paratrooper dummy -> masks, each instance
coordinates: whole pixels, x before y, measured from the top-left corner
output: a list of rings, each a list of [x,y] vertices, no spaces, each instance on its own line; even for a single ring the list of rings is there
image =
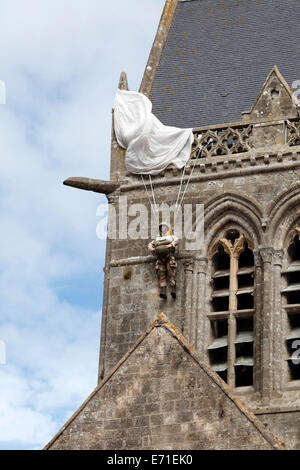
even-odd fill
[[[168,225],[164,224],[159,225],[159,237],[149,243],[148,248],[150,253],[157,256],[157,259],[155,267],[157,273],[160,292],[160,297],[167,300],[167,275],[168,275],[171,288],[171,294],[174,299],[176,299],[176,276],[177,264],[174,256],[176,248],[178,244],[178,238],[172,234],[172,229],[169,229]]]

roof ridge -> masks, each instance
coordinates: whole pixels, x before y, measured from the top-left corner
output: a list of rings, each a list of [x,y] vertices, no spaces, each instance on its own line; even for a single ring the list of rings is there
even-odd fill
[[[165,0],[165,4],[163,10],[157,29],[150,53],[148,58],[144,72],[140,86],[139,91],[144,94],[149,98],[151,92],[151,88],[159,65],[168,36],[169,31],[178,2],[178,0]]]

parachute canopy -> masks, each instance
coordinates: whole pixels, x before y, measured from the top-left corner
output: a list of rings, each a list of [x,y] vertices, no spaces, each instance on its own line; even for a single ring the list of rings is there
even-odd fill
[[[114,125],[116,137],[119,145],[126,149],[125,167],[128,171],[135,174],[155,175],[164,170],[167,166],[171,164],[180,169],[185,166],[190,156],[193,139],[193,134],[192,129],[182,129],[163,125],[152,113],[152,104],[146,96],[137,92],[122,90],[119,89],[116,94],[114,106]]]

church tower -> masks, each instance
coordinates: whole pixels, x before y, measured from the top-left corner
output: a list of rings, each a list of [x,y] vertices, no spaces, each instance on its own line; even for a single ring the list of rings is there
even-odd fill
[[[125,150],[118,145],[113,127],[112,135],[110,181],[70,178],[64,184],[106,194],[109,206],[109,220],[117,219],[107,240],[98,387],[46,448],[178,448],[176,435],[190,436],[193,422],[196,430],[194,440],[183,440],[189,448],[279,448],[283,442],[286,448],[300,448],[300,182],[300,70],[297,46],[299,35],[300,3],[296,0],[239,0],[166,0],[165,5],[139,91],[151,100],[153,114],[165,125],[193,129],[194,140],[185,174],[172,166],[150,179],[129,173],[125,167]],[[153,225],[149,195],[154,194],[156,204],[175,205],[180,185],[184,192],[184,204],[193,208],[200,204],[204,207],[203,240],[197,248],[189,249],[185,232],[180,239],[177,256],[177,296],[159,297],[154,257],[146,249],[152,237],[131,240],[127,225],[135,214],[128,209],[134,205],[142,205],[149,210],[148,229]],[[223,412],[230,417],[226,429],[234,429],[224,440],[217,438]],[[215,388],[212,383],[218,388],[219,415],[214,416],[208,396]],[[242,419],[248,422],[250,439],[234,439],[234,432],[242,436]],[[128,90],[127,76],[122,72],[118,88]],[[139,422],[143,422],[140,441],[133,438]],[[127,416],[139,407],[139,421]],[[176,385],[181,394],[181,403],[174,402]],[[190,399],[185,417],[178,410]],[[214,428],[214,437],[204,434],[209,424]],[[208,402],[204,408],[195,402],[196,396]],[[171,370],[168,385],[163,364]],[[189,377],[179,367],[186,362]],[[192,367],[194,354],[200,366]],[[84,416],[90,416],[88,432]],[[174,428],[167,428],[171,415]],[[239,398],[247,407],[239,408]],[[193,387],[193,396],[185,395]],[[166,409],[162,403],[166,393]],[[269,434],[269,428],[279,440]]]

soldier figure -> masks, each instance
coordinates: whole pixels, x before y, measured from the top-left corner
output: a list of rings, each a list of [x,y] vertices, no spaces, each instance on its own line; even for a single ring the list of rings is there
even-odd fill
[[[157,256],[157,259],[155,267],[157,273],[161,298],[167,299],[167,295],[166,291],[167,285],[167,274],[168,274],[171,287],[171,294],[174,299],[176,299],[176,272],[177,264],[174,255],[176,247],[178,244],[178,238],[174,235],[172,235],[172,230],[165,224],[161,224],[159,227],[159,232],[160,236],[148,244],[148,248],[149,252]]]

